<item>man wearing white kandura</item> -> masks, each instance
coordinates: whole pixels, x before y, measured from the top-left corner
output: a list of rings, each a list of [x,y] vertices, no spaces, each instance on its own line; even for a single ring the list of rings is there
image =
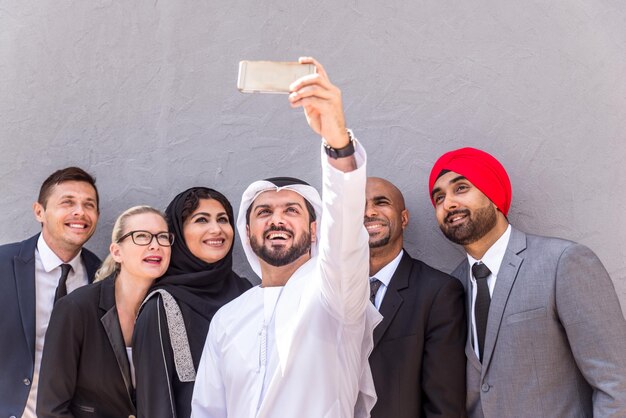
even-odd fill
[[[322,66],[312,58],[301,58],[299,62],[316,64],[317,74],[305,76],[292,84],[289,99],[292,107],[303,107],[309,126],[322,137],[323,200],[313,187],[298,179],[283,177],[253,182],[243,194],[237,225],[244,242],[245,253],[254,271],[261,277],[262,283],[222,308],[212,321],[197,375],[192,404],[192,417],[268,418],[273,417],[326,418],[368,417],[376,397],[367,357],[372,349],[372,330],[382,317],[369,302],[368,270],[369,266],[368,236],[362,221],[365,201],[366,153],[345,127],[340,91],[330,81]]]

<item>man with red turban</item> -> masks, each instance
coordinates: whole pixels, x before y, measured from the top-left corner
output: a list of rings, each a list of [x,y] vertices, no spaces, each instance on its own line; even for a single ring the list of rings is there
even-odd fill
[[[511,226],[507,219],[512,197],[510,180],[503,166],[491,154],[472,148],[463,148],[443,154],[435,163],[429,178],[429,190],[439,226],[448,239],[463,246],[468,256],[452,274],[464,284],[467,295],[468,316],[467,365],[467,407],[469,418],[535,417],[626,417],[626,325],[612,281],[597,256],[588,248],[570,241],[526,234]]]

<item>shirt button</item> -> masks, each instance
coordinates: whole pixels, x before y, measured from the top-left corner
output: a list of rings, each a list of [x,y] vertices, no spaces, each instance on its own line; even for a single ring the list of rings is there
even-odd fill
[[[490,388],[490,385],[485,383],[483,383],[481,387],[481,390],[484,392],[488,392]]]
[[[31,383],[30,379],[26,378],[24,378],[23,381],[24,385],[29,386]]]
[[[135,416],[133,415],[129,415],[128,418],[135,418]]]
[[[17,417],[13,415],[8,418],[15,418]]]

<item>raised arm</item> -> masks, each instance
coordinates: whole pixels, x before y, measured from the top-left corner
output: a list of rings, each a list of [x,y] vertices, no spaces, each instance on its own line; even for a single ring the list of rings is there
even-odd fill
[[[289,97],[292,106],[303,108],[310,127],[323,138],[322,153],[323,185],[322,195],[323,207],[320,231],[319,256],[320,284],[323,300],[327,304],[327,308],[337,319],[347,322],[353,322],[360,319],[369,302],[368,297],[368,279],[369,257],[368,236],[363,224],[362,217],[365,201],[366,167],[366,155],[362,146],[350,136],[346,128],[342,106],[341,91],[331,83],[326,72],[319,62],[311,58],[301,58],[299,62],[316,64],[318,73],[301,78],[291,86],[292,92]],[[327,148],[334,150],[331,156],[326,153]],[[351,147],[355,147],[355,152],[351,153]]]
[[[321,64],[312,57],[300,57],[299,62],[303,64],[315,64],[318,73],[303,77],[292,84],[289,98],[292,108],[302,107],[310,127],[323,138],[325,144],[335,150],[342,150],[349,146],[350,138],[347,132],[345,122],[342,105],[342,98],[340,89],[331,83],[325,70]],[[341,158],[327,158],[328,163],[335,168],[343,172],[349,172],[357,169],[357,164],[354,155]]]

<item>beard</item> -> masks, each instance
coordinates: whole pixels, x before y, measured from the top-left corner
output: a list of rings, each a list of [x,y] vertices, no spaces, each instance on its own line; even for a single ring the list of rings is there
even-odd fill
[[[310,253],[311,243],[311,236],[310,231],[305,231],[299,239],[289,248],[281,247],[267,247],[257,241],[256,237],[250,237],[250,244],[253,251],[258,257],[270,265],[277,267],[285,266],[293,262],[305,254]],[[283,227],[272,227],[264,232],[263,236],[266,236],[269,231],[282,231],[290,233],[293,237],[293,232]]]
[[[389,228],[388,228],[386,235],[382,237],[375,241],[369,241],[369,248],[378,248],[386,246],[390,242],[391,234]],[[371,217],[364,217],[364,223],[377,221],[388,227],[389,226],[387,222],[383,219]]]
[[[390,234],[387,234],[387,235],[381,238],[376,241],[370,241],[369,243],[369,247],[372,248],[378,248],[386,246],[390,241]]]
[[[488,206],[474,211],[473,215],[469,210],[459,210],[449,213],[444,220],[444,224],[440,224],[440,228],[445,236],[451,241],[457,244],[464,245],[469,245],[479,240],[487,234],[492,229],[496,226],[497,220],[497,214],[496,209],[492,206]],[[458,214],[463,214],[467,215],[467,219],[464,224],[457,226],[450,226],[446,223],[448,219]]]

